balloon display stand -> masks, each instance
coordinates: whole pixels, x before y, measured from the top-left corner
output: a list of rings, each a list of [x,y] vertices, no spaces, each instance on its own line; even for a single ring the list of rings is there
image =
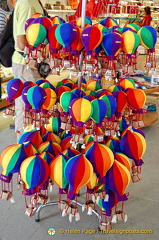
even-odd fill
[[[2,168],[0,179],[2,184],[1,199],[14,201],[12,194],[13,190],[13,174],[18,173],[17,188],[22,190],[25,206],[25,213],[29,218],[35,214],[35,222],[40,221],[40,213],[43,208],[56,205],[60,205],[59,209],[62,210],[62,217],[68,215],[71,223],[74,216],[76,221],[80,220],[78,206],[82,207],[82,211],[86,210],[88,215],[95,214],[99,221],[99,229],[104,230],[111,229],[113,224],[121,220],[126,223],[128,217],[124,212],[124,204],[129,195],[126,191],[128,184],[141,181],[141,170],[143,163],[143,156],[146,150],[146,142],[144,133],[140,128],[156,122],[157,114],[148,113],[145,114],[144,107],[146,100],[146,95],[142,89],[143,85],[138,85],[130,76],[130,72],[137,73],[137,60],[138,54],[137,49],[140,44],[146,49],[146,71],[155,71],[156,66],[155,57],[155,47],[157,36],[156,30],[150,26],[140,28],[137,24],[128,24],[122,29],[114,19],[108,17],[93,25],[90,17],[85,16],[87,1],[82,0],[82,17],[76,20],[76,25],[65,21],[57,16],[50,19],[38,13],[26,21],[25,27],[27,39],[29,46],[25,51],[26,55],[26,65],[37,66],[42,78],[38,79],[34,82],[28,81],[23,83],[21,79],[11,79],[7,85],[8,107],[4,114],[14,115],[14,100],[21,96],[24,104],[24,125],[17,143],[9,146],[2,152],[0,161]],[[70,78],[65,78],[61,81],[55,81],[51,83],[45,78],[49,74],[58,75],[64,69],[70,69]],[[48,190],[55,182],[58,187],[57,195],[59,201],[49,202]],[[80,190],[84,185],[86,189],[85,205],[80,204],[77,197]],[[50,46],[47,55],[46,44]],[[66,200],[62,201],[62,193]]]
[[[40,222],[40,214],[41,210],[47,207],[54,206],[54,205],[58,205],[59,202],[57,201],[53,202],[52,202],[42,205],[40,205],[37,209],[35,215],[35,222]],[[99,213],[95,210],[92,210],[92,213],[96,215],[99,220],[99,227],[100,225],[100,217]],[[81,203],[77,202],[77,205],[81,207],[83,206]],[[71,202],[76,203],[74,201]]]

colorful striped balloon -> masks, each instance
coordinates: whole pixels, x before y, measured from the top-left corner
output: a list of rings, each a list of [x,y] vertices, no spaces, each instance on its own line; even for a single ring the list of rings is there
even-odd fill
[[[95,23],[93,26],[97,27],[102,33],[106,33],[108,30],[108,28],[99,23]]]
[[[22,81],[18,78],[16,78],[9,80],[9,82],[7,84],[7,96],[8,94],[7,100],[11,103],[12,103],[14,99],[19,98],[17,97],[21,96],[23,88],[24,88],[24,85]]]
[[[106,143],[106,147],[107,146],[114,152],[120,152],[120,139],[114,138],[113,137],[112,135]]]
[[[83,44],[86,50],[87,55],[92,54],[92,51],[97,48],[102,41],[103,36],[101,32],[97,27],[92,26],[85,28],[82,32],[82,36],[81,36]]]
[[[51,163],[54,158],[54,156],[50,153],[47,151],[45,151],[40,154],[38,155],[43,159],[49,164]]]
[[[63,149],[62,154],[70,158],[75,156],[81,153],[77,150],[73,148],[68,148],[64,150]]]
[[[116,160],[114,160],[114,162],[112,166],[109,170],[106,175],[106,187],[114,192],[117,196],[121,196],[124,195],[125,191],[129,184],[131,179],[130,172],[125,166]]]
[[[117,56],[120,52],[122,49],[122,39],[120,34],[113,32],[110,32],[106,33],[103,37],[102,43],[101,44],[105,52],[108,56],[110,60],[114,58],[114,56]]]
[[[122,90],[122,87],[118,85],[114,84],[112,86],[111,84],[108,88],[108,91],[113,92]]]
[[[112,93],[114,94],[113,95],[116,99],[117,104],[117,108],[115,114],[118,119],[119,116],[119,119],[122,115],[127,106],[128,102],[127,104],[127,96],[125,92],[123,91],[116,91]]]
[[[140,44],[147,49],[152,49],[154,48],[157,41],[157,33],[156,29],[151,26],[143,26],[145,27],[140,27],[142,28],[138,31],[138,35],[140,39]]]
[[[105,178],[106,172],[110,169],[113,164],[114,160],[114,156],[112,152],[108,147],[103,144],[96,142],[94,142],[86,152],[85,154],[88,159],[92,164],[93,165],[94,171],[97,175],[98,178],[101,183],[105,183]]]
[[[48,179],[49,175],[49,167],[46,161],[39,156],[40,155],[36,155],[25,159],[21,165],[20,169],[20,173],[21,177],[25,184],[26,188],[26,189],[30,190],[35,191],[35,192],[39,190],[38,188]]]
[[[0,181],[1,179],[4,183],[5,182],[9,183],[12,177],[12,175],[20,170],[20,166],[21,164],[27,156],[25,149],[23,144],[13,144],[4,149],[1,154],[1,159],[0,163],[2,167],[2,171],[0,177]]]
[[[134,54],[136,50],[140,43],[140,39],[138,35],[136,35],[138,34],[134,32],[127,30],[129,31],[124,32],[122,35],[122,40],[123,44],[122,47],[123,51],[127,54]]]
[[[72,90],[72,92],[76,94],[76,96],[77,94],[79,98],[83,98],[81,97],[85,96],[85,92],[83,90],[75,88],[75,89]]]
[[[85,25],[92,25],[92,19],[90,17],[86,16],[85,19],[85,23],[84,21]],[[81,27],[82,22],[82,18],[80,17],[76,19],[76,25],[79,27]]]
[[[93,173],[93,169],[92,165],[85,156],[84,154],[80,154],[76,156],[69,159],[66,164],[64,172],[65,174],[66,179],[69,183],[69,190],[68,197],[70,200],[74,200],[78,193],[81,187],[85,185],[89,182],[91,178]]]
[[[44,91],[45,89],[46,96],[45,101],[41,107],[42,109],[49,110],[53,107],[57,100],[57,96],[55,91],[49,88],[45,88]]]
[[[135,88],[135,83],[133,79],[129,78],[122,78],[118,81],[120,82],[118,83],[120,87],[121,85],[122,89],[133,88]]]
[[[56,88],[55,91],[57,95],[58,99],[59,102],[60,100],[60,96],[61,98],[62,93],[67,92],[71,92],[71,89],[69,87],[65,86],[60,86]]]
[[[113,96],[109,95],[104,95],[99,98],[102,99],[105,103],[107,107],[106,117],[112,117],[114,114],[116,110],[117,106],[117,104],[116,100]]]
[[[36,18],[30,23],[33,24],[37,24],[38,23],[44,26],[45,29],[48,30],[48,28],[52,26],[52,21],[48,18],[44,16]]]
[[[93,112],[91,116],[91,119],[96,123],[101,123],[104,119],[106,115],[107,111],[107,106],[105,102],[103,100],[99,99],[94,99],[96,100],[91,101],[92,109],[93,107]]]
[[[97,204],[102,210],[102,214],[107,216],[111,216],[111,212],[113,207],[118,203],[118,199],[114,192],[113,191],[109,191],[109,197],[108,201],[104,201],[106,200],[103,198],[99,199],[98,203]]]
[[[50,141],[57,142],[59,145],[61,141],[60,137],[51,131],[48,131],[42,138],[43,142]]]
[[[72,136],[72,132],[67,130],[62,130],[64,131],[60,132],[59,136],[62,141],[64,138]]]
[[[90,180],[86,185],[87,187],[87,193],[93,194],[92,193],[94,192],[94,188],[96,187],[98,183],[98,179],[95,173],[93,172],[92,176]]]
[[[26,31],[27,29],[33,21],[34,20],[36,19],[34,18],[30,18],[26,20],[24,28],[26,33]]]
[[[22,95],[21,93],[22,99],[25,105],[25,109],[28,110],[30,110],[32,107],[27,98],[27,96],[28,90],[33,86],[28,86],[24,87],[24,89],[22,91]]]
[[[52,23],[52,25],[57,24],[59,25],[65,23],[65,20],[62,18],[58,16],[53,16],[55,17],[51,17],[50,19]]]
[[[116,160],[122,164],[130,171],[131,167],[129,158],[124,154],[120,152],[115,152],[117,153],[114,153],[115,160]]]
[[[71,54],[74,55],[78,55],[80,50],[84,47],[83,43],[82,42],[81,36],[82,32],[82,29],[78,27],[76,27],[77,33],[76,39],[75,39],[71,45],[72,51],[71,49]]]
[[[119,25],[116,20],[110,17],[108,17],[104,19],[99,22],[99,23],[108,28],[115,26],[119,26]]]
[[[71,47],[71,45],[76,38],[77,36],[77,30],[73,24],[71,23],[64,23],[60,25],[56,28],[55,33],[56,38],[59,43],[68,50],[69,47]]]
[[[51,131],[56,134],[58,134],[60,130],[61,125],[61,121],[60,117],[51,117],[49,118],[49,122],[46,126],[46,130],[49,131]]]
[[[44,83],[48,82],[49,84],[49,81],[43,78],[39,79],[38,78],[35,82],[38,86],[42,84],[43,83]]]
[[[54,86],[49,82],[46,82],[42,83],[38,86],[44,88],[45,89],[49,88],[50,89],[55,90]]]
[[[88,80],[86,85],[86,89],[88,90],[97,91],[97,90],[102,89],[101,85],[98,81],[94,80]]]
[[[146,100],[146,95],[143,90],[139,89],[129,89],[127,93],[127,98],[128,106],[133,109],[138,110],[142,109],[145,104]]]
[[[29,157],[34,155],[39,152],[38,151],[38,150],[36,146],[30,141],[26,142],[23,143],[25,152],[26,152],[27,157]]]
[[[132,23],[129,23],[128,25],[127,23],[125,27],[127,27],[133,30],[134,31],[138,32],[140,30],[140,26],[136,24]]]
[[[61,141],[60,145],[62,149],[62,151],[68,149],[66,148],[71,148],[72,147],[72,143],[70,142],[72,138],[72,136],[69,136],[65,138]]]
[[[31,104],[32,108],[39,111],[40,110],[42,106],[45,101],[46,97],[46,93],[44,89],[38,86],[34,86],[30,88],[27,93],[27,99],[30,104]]]
[[[47,151],[53,155],[54,156],[55,156],[59,153],[60,153],[62,149],[61,148],[61,147],[58,143],[50,141],[45,141],[47,142],[42,143],[39,147],[38,149],[39,153],[43,153],[41,152]]]
[[[63,92],[60,98],[60,104],[63,110],[68,113],[70,104],[73,99],[77,99],[78,97],[78,95],[72,92]]]
[[[79,126],[88,121],[88,118],[89,120],[91,116],[93,111],[91,103],[87,100],[83,98],[81,99],[75,99],[71,102],[69,110],[69,112],[71,116],[76,123],[78,123]]]
[[[50,164],[50,176],[51,180],[57,184],[59,188],[59,192],[60,194],[67,193],[69,184],[65,176],[65,168],[66,164],[69,159],[70,158],[66,156],[60,153],[60,154],[57,155]]]
[[[57,40],[55,34],[56,29],[58,26],[57,24],[52,26],[48,29],[48,33],[47,38],[48,39],[50,52],[53,54],[57,53],[57,52],[59,49],[61,45]]]
[[[31,130],[33,131],[28,131],[21,134],[18,140],[18,143],[22,143],[30,141],[31,142],[38,148],[41,143],[43,142],[42,139],[41,134],[40,136],[40,131],[38,130]]]
[[[146,150],[146,141],[145,139],[140,133],[132,131],[133,130],[127,130],[125,134],[121,137],[120,146],[121,150],[125,155],[134,160],[137,166],[139,166],[143,164],[142,158]]]
[[[27,41],[31,46],[36,48],[37,47],[43,42],[44,42],[44,41],[47,36],[47,32],[45,28],[42,24],[36,23],[35,24],[31,24],[27,29],[26,31],[26,35]]]

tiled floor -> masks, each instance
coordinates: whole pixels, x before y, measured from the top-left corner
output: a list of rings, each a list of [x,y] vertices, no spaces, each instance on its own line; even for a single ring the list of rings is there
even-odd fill
[[[36,240],[34,239],[42,240],[46,239],[65,240],[76,240],[97,239],[104,240],[102,239],[117,240],[123,239],[134,240],[155,240],[159,239],[158,235],[159,223],[159,177],[159,164],[158,153],[159,149],[158,145],[159,141],[159,122],[143,129],[146,135],[147,143],[147,150],[143,159],[145,163],[143,166],[142,180],[137,183],[131,183],[128,189],[130,193],[129,199],[125,204],[125,211],[128,216],[128,220],[125,224],[123,221],[113,225],[113,229],[122,230],[152,230],[152,233],[146,234],[128,233],[130,234],[121,234],[109,233],[98,233],[98,220],[95,215],[87,216],[86,212],[81,213],[80,209],[81,221],[69,223],[68,216],[61,218],[61,213],[56,206],[44,208],[41,212],[41,221],[36,223],[34,217],[30,218],[23,214],[24,206],[24,200],[21,192],[16,189],[16,177],[14,177],[14,190],[13,195],[15,200],[15,204],[8,201],[0,200],[0,240]],[[0,152],[6,147],[11,144],[16,143],[16,140],[14,130],[9,130],[9,125],[12,120],[11,117],[7,119],[2,118],[2,110],[0,113]],[[56,233],[54,236],[50,236],[46,233],[50,227],[56,228]],[[51,194],[51,200],[56,200],[57,187],[56,186]],[[82,233],[82,229],[91,230],[95,229],[97,232],[94,234]],[[83,191],[81,189],[81,195],[79,198],[80,201],[85,202]],[[154,97],[149,97],[151,101],[156,102],[159,107],[158,100]],[[80,233],[67,233],[73,229],[80,230]],[[60,229],[63,229],[64,233],[60,233]]]

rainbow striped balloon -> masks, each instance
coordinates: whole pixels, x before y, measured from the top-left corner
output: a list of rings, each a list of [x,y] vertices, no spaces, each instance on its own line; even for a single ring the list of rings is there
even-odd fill
[[[45,151],[47,151],[53,155],[54,156],[55,156],[59,153],[61,152],[61,148],[59,144],[55,142],[49,141],[47,141],[43,143],[39,146],[38,150],[40,154],[41,153]]]
[[[78,99],[74,99],[71,103],[69,108],[69,112],[71,116],[75,122],[80,124],[83,125],[83,123],[87,122],[88,118],[89,120],[91,116],[93,111],[91,103],[86,99],[82,98]]]
[[[33,24],[31,23],[28,27],[26,31],[26,37],[28,42],[31,46],[36,48],[37,47],[43,42],[44,42],[44,41],[47,36],[47,32],[45,28],[42,24],[38,23]]]
[[[106,187],[116,193],[117,196],[121,196],[124,195],[125,191],[129,184],[131,179],[130,172],[124,165],[119,162],[115,160],[112,166],[109,170],[106,175]]]
[[[121,150],[125,155],[134,160],[137,166],[139,166],[143,164],[142,158],[146,150],[146,141],[144,137],[139,133],[131,130],[127,130],[123,136],[122,137],[120,142],[120,146]]]
[[[65,176],[65,172],[64,172],[66,164],[69,159],[70,158],[66,156],[60,153],[60,154],[57,155],[50,164],[50,177],[54,183],[55,182],[58,185],[59,189],[59,193],[66,193],[68,188],[69,184]]]
[[[81,187],[85,185],[89,182],[91,178],[93,173],[93,169],[92,165],[85,156],[84,154],[80,154],[78,155],[73,157],[68,160],[65,167],[64,173],[67,181],[68,181],[69,185],[69,192],[68,197],[70,200],[74,200],[78,193]]]
[[[15,173],[19,171],[20,170],[20,166],[21,164],[27,156],[25,149],[23,144],[13,144],[4,149],[1,154],[0,162],[2,167],[2,171],[0,177],[1,180],[9,183],[12,177],[13,173]]]
[[[37,191],[40,186],[48,179],[49,175],[49,166],[47,162],[38,155],[36,155],[25,159],[21,165],[20,169],[20,173],[21,177],[24,182],[26,186],[26,189],[30,190],[34,190]]]
[[[105,178],[106,172],[110,169],[113,164],[114,160],[114,156],[113,153],[110,148],[109,148],[103,144],[97,143],[99,142],[94,142],[88,149],[85,154],[88,159],[92,164],[94,169],[94,171],[97,175],[98,178],[101,183],[105,183]]]

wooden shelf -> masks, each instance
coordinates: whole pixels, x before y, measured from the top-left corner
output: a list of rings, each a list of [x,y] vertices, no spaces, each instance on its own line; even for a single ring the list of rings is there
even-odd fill
[[[146,93],[144,94],[149,94],[157,92],[159,92],[159,87],[151,87],[153,88],[144,89],[142,90]]]
[[[2,78],[2,83],[8,82],[10,80],[14,78],[13,75],[12,77],[6,78]]]

